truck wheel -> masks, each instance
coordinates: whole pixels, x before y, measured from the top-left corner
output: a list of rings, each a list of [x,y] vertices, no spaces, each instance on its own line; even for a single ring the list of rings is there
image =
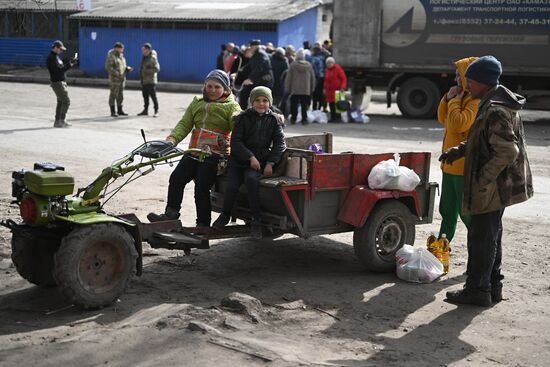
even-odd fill
[[[11,240],[12,250],[11,259],[18,273],[26,280],[36,285],[44,287],[54,286],[56,283],[53,275],[54,265],[54,255],[58,248],[60,241],[52,238],[41,238],[29,233],[17,232],[13,232],[12,241]]]
[[[112,303],[124,292],[135,271],[137,253],[134,247],[132,236],[121,226],[111,223],[102,223],[77,227],[62,240],[61,245],[55,256],[55,268],[54,275],[58,286],[62,294],[73,303],[86,309],[103,307]]]
[[[399,109],[404,116],[414,118],[432,118],[436,113],[441,95],[438,86],[432,81],[428,79],[420,77],[417,77],[406,80],[399,88],[397,98],[397,102]]]
[[[415,237],[415,231],[414,218],[407,206],[396,200],[385,200],[378,203],[371,213],[362,227],[355,230],[353,240],[355,253],[362,264],[366,266],[368,270],[376,272],[388,272],[395,269],[395,252],[405,244],[413,245]]]

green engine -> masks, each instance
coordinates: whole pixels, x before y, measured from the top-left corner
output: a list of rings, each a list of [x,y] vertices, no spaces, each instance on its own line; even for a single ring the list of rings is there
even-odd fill
[[[66,196],[72,194],[74,189],[74,178],[69,174],[64,171],[64,167],[50,163],[35,163],[32,171],[21,170],[12,172],[12,195],[16,200],[19,205],[21,216],[25,223],[32,226],[42,226],[47,224],[56,215],[61,214],[65,211],[68,211]]]

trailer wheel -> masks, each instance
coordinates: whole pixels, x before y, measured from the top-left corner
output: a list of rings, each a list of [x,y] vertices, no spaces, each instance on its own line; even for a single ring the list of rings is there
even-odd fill
[[[60,292],[73,303],[86,309],[103,307],[112,303],[124,292],[135,271],[137,253],[134,247],[132,236],[121,226],[111,223],[103,223],[77,227],[63,239],[59,250],[55,256],[55,268],[54,275]]]
[[[432,81],[428,79],[420,77],[417,77],[406,80],[398,89],[397,100],[398,108],[404,116],[412,118],[431,118],[436,114],[440,97],[440,92],[438,86]]]
[[[54,255],[59,247],[60,241],[53,238],[38,237],[32,234],[18,231],[13,232],[11,244],[12,248],[11,259],[18,273],[26,280],[36,285],[44,287],[54,286],[56,283],[53,275],[54,265]]]
[[[376,272],[388,272],[395,269],[395,253],[405,244],[413,245],[415,237],[415,231],[414,218],[408,208],[402,203],[396,200],[385,200],[378,203],[371,213],[362,227],[355,230],[353,240],[355,253],[362,264],[366,266],[368,270]]]

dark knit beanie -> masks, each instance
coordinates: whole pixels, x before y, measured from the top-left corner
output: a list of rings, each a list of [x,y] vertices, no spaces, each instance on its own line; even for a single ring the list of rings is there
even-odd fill
[[[254,100],[261,96],[263,96],[269,100],[270,106],[274,105],[273,104],[273,99],[272,94],[270,89],[264,86],[258,86],[251,90],[249,100],[251,104],[255,101]]]
[[[502,74],[502,70],[501,63],[493,56],[482,56],[468,66],[465,75],[466,78],[488,85],[492,86],[498,84],[500,75]]]
[[[223,70],[215,69],[208,73],[208,74],[205,79],[205,84],[207,80],[212,80],[217,82],[223,86],[225,90],[229,90],[230,86],[230,80],[228,75]]]

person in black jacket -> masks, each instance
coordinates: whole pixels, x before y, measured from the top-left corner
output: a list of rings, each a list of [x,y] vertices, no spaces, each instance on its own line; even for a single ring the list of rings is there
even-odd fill
[[[274,78],[273,93],[274,105],[278,107],[284,94],[284,85],[281,81],[283,73],[289,68],[288,62],[285,56],[285,50],[279,47],[275,51],[271,56],[271,61]]]
[[[225,44],[221,44],[221,50],[216,59],[216,69],[223,70],[224,70],[224,61],[226,53],[226,46]]]
[[[61,41],[57,40],[52,45],[52,49],[47,59],[47,66],[50,76],[51,86],[56,96],[57,100],[54,127],[59,128],[64,128],[70,126],[65,120],[70,103],[70,99],[68,93],[68,87],[66,81],[66,71],[76,64],[76,60],[63,60],[58,56],[66,49]]]
[[[278,164],[286,148],[283,126],[284,120],[283,116],[276,114],[271,108],[273,101],[271,89],[261,86],[253,89],[250,94],[250,100],[252,107],[243,112],[235,118],[235,124],[231,138],[231,152],[228,173],[228,182],[225,194],[223,210],[221,214],[212,225],[217,228],[221,228],[229,223],[231,212],[241,184],[245,183],[247,189],[250,209],[252,213],[251,236],[256,239],[261,239],[262,235],[259,190],[259,179],[263,176],[271,176],[273,172],[273,167]]]
[[[239,95],[239,102],[242,109],[244,110],[248,107],[248,103],[250,92],[254,87],[261,86],[265,86],[271,89],[273,88],[273,72],[270,58],[265,51],[260,48],[261,40],[252,40],[249,44],[252,57],[244,69],[243,74],[248,75],[247,79],[242,82],[242,89]]]

